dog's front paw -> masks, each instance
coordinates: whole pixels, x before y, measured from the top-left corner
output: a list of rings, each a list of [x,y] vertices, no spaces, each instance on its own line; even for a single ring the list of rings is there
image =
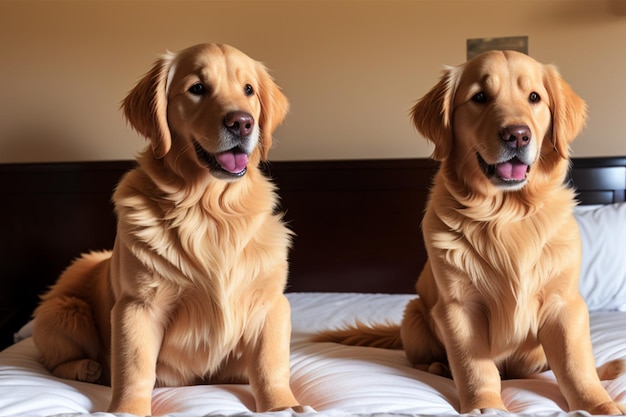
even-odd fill
[[[612,402],[607,402],[596,406],[588,410],[587,410],[590,414],[597,415],[626,415],[626,405],[621,403],[617,402],[610,401]]]
[[[137,416],[148,416],[152,415],[151,408],[151,397],[146,398],[126,399],[122,401],[118,400],[118,397],[115,396],[113,397],[107,413],[120,414],[129,414]]]

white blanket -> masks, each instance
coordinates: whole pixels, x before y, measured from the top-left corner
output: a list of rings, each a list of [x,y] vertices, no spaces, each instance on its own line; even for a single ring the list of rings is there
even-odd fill
[[[288,293],[292,308],[292,327],[291,382],[293,391],[302,404],[312,407],[319,416],[342,416],[350,414],[373,415],[457,415],[458,397],[452,380],[412,369],[402,351],[344,346],[331,343],[313,343],[308,340],[315,332],[359,319],[366,322],[394,321],[399,323],[405,305],[414,295],[311,293]],[[104,416],[110,397],[109,387],[54,378],[37,361],[38,353],[29,336],[30,329],[26,327],[18,335],[24,339],[0,353],[0,416],[26,415],[33,416],[64,414],[94,414]],[[248,385],[214,385],[154,389],[152,409],[155,415],[210,416],[253,415],[254,402]],[[553,416],[569,414],[552,372],[545,372],[530,379],[502,381],[504,403],[512,413]],[[626,313],[618,311],[591,313],[592,339],[596,361],[600,364],[612,359],[626,356]],[[626,403],[626,375],[603,383],[613,398]],[[279,417],[292,416],[292,411],[270,414]],[[581,412],[571,412],[570,415],[588,415]]]

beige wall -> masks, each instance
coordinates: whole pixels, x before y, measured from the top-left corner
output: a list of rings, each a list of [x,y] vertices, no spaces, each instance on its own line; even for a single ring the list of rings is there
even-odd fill
[[[588,101],[591,115],[587,130],[573,145],[575,156],[626,155],[626,0],[539,0],[309,1],[5,1],[0,1],[0,162],[129,159],[146,143],[126,126],[119,109],[119,102],[160,53],[207,41],[230,43],[266,64],[293,104],[286,123],[276,133],[276,145],[271,155],[274,160],[420,157],[429,155],[432,148],[412,129],[407,116],[410,106],[435,83],[443,64],[458,64],[464,61],[466,38],[528,35],[530,55],[542,61],[555,63],[580,95]]]

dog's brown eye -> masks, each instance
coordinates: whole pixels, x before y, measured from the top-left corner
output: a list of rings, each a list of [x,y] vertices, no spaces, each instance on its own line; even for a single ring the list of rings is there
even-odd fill
[[[540,101],[541,99],[538,93],[534,92],[531,92],[529,96],[529,102],[532,103],[536,103]]]
[[[198,95],[196,96],[204,95],[206,92],[206,87],[201,83],[196,83],[191,86],[187,91],[193,95]]]
[[[487,102],[487,97],[485,93],[484,92],[480,92],[476,94],[470,99],[473,101],[473,102],[482,104]]]
[[[254,90],[252,86],[250,84],[246,84],[244,88],[244,92],[246,96],[250,96],[254,94]]]

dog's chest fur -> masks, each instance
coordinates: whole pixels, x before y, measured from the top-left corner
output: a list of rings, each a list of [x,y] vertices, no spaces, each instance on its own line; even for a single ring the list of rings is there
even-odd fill
[[[437,275],[438,288],[446,290],[446,296],[468,305],[480,306],[481,314],[486,314],[493,353],[504,352],[525,341],[536,337],[541,318],[541,313],[547,301],[544,297],[548,289],[563,272],[571,267],[572,247],[576,247],[578,238],[577,229],[571,225],[572,213],[562,208],[572,206],[572,192],[566,189],[557,189],[553,194],[553,199],[530,208],[505,200],[513,196],[504,194],[501,200],[492,202],[491,206],[465,207],[440,204],[431,204],[426,216],[436,219],[430,222],[428,233],[430,237],[431,253],[443,262],[446,273]],[[549,222],[553,227],[545,227]]]
[[[125,237],[124,243],[140,264],[134,279],[141,281],[141,288],[153,288],[150,299],[159,301],[159,308],[166,308],[164,327],[165,331],[157,363],[157,385],[188,385],[207,379],[219,372],[226,362],[239,359],[242,344],[253,344],[258,337],[268,308],[275,298],[283,292],[285,281],[276,278],[275,272],[285,268],[287,253],[290,242],[290,232],[272,212],[275,199],[273,189],[269,182],[264,180],[261,184],[266,187],[218,187],[220,192],[210,189],[176,207],[163,200],[134,195],[127,205],[122,191],[117,194],[116,203],[119,218],[117,235]],[[128,177],[126,181],[146,180],[142,175]]]

